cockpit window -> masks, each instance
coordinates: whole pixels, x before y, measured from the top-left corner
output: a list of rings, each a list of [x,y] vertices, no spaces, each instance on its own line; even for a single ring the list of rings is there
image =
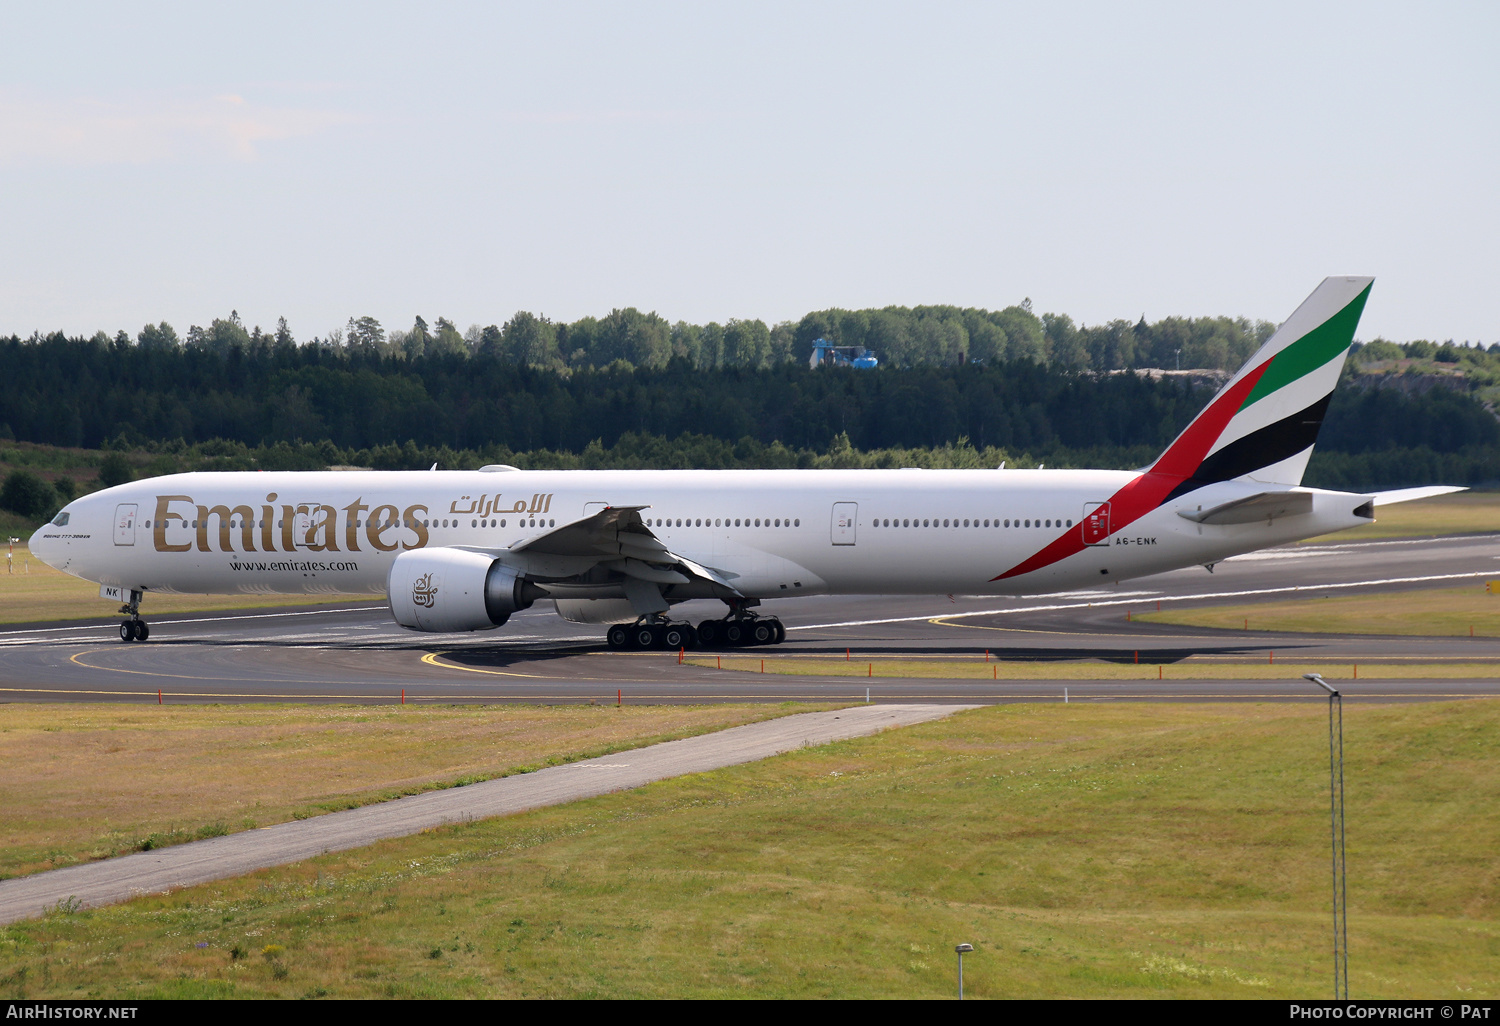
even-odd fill
[[[51,521],[51,525],[60,527],[68,525],[70,517],[69,513],[65,511],[60,513]]]

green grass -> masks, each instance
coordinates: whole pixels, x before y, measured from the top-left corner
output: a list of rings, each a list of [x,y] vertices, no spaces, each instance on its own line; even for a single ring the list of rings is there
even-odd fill
[[[1478,582],[1465,587],[1357,595],[1336,595],[1267,602],[1174,609],[1134,614],[1135,620],[1212,628],[1263,631],[1353,634],[1500,637],[1500,594],[1488,592],[1486,583]],[[1461,658],[1462,650],[1454,649],[1453,655]]]
[[[1303,706],[1052,705],[988,707],[938,722],[545,810],[457,827],[96,911],[67,910],[0,930],[0,993],[7,997],[951,997],[955,942],[973,942],[965,982],[969,997],[1326,997],[1330,988],[1326,715],[1320,703]],[[1500,701],[1388,706],[1353,704],[1346,710],[1351,996],[1490,1000],[1500,991],[1499,822],[1492,804],[1500,780]]]
[[[534,706],[398,705],[385,706],[0,704],[0,805],[0,879],[326,813],[434,789],[470,783],[788,714],[811,707],[787,705]]]

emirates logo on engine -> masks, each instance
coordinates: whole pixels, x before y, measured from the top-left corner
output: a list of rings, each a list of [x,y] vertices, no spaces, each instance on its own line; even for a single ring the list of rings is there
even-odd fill
[[[413,586],[412,595],[413,603],[419,607],[430,609],[435,606],[435,599],[439,588],[431,583],[433,574],[429,572],[417,579]]]

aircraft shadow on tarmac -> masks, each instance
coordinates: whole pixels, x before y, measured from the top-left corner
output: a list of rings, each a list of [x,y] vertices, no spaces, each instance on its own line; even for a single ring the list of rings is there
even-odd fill
[[[1266,646],[1229,645],[1128,649],[1120,648],[990,648],[989,660],[1004,662],[1057,662],[1090,659],[1114,663],[1174,664],[1194,656],[1234,658],[1251,656],[1262,659]],[[446,661],[474,668],[502,669],[523,663],[532,664],[562,660],[593,651],[608,651],[602,644],[580,641],[572,645],[471,647],[433,649]],[[874,655],[883,660],[909,658],[975,658],[978,653],[970,647],[883,646],[875,651],[866,650],[855,661]],[[795,649],[767,650],[754,647],[745,651],[785,657],[840,656],[845,654],[844,647],[798,645]],[[713,650],[719,654],[733,654],[735,649]],[[1289,649],[1283,643],[1277,650]]]

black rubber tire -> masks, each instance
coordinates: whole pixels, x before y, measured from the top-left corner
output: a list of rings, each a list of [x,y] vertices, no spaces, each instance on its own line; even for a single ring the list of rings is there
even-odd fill
[[[729,647],[741,645],[745,639],[745,631],[741,624],[735,621],[726,621],[724,625],[722,646]]]
[[[650,626],[642,625],[633,629],[631,635],[633,648],[646,649],[659,647],[661,640],[661,629]]]
[[[606,639],[610,648],[620,650],[629,647],[631,640],[631,629],[628,625],[616,624],[610,627],[607,633]]]
[[[724,634],[724,621],[706,620],[699,624],[696,632],[698,644],[706,648],[717,648],[722,646]]]
[[[120,622],[120,638],[122,642],[132,642],[136,639],[134,621],[128,620]]]
[[[749,632],[749,644],[760,645],[773,643],[776,636],[776,632],[770,621],[763,620],[753,623]]]
[[[136,640],[140,642],[144,642],[149,639],[150,631],[148,624],[144,621],[136,621]]]
[[[772,643],[778,645],[784,642],[786,635],[786,629],[779,619],[775,619],[771,621],[775,630],[776,634]]]
[[[691,626],[685,625],[671,625],[663,629],[662,635],[664,647],[670,650],[676,650],[694,647],[691,636],[692,630]]]

